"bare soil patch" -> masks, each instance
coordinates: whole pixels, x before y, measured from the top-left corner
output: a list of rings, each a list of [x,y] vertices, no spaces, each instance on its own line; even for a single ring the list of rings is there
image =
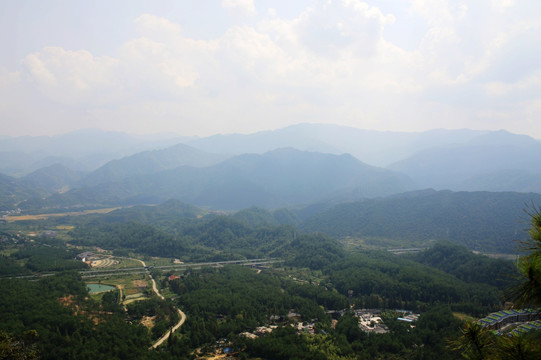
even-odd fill
[[[145,280],[133,280],[132,283],[134,287],[146,287],[147,285],[147,281]]]
[[[142,322],[140,323],[149,329],[153,329],[151,328],[154,327],[154,321],[156,318],[156,316],[149,317],[147,316],[143,316],[140,322]]]
[[[77,216],[91,214],[104,214],[119,209],[119,206],[114,208],[108,208],[88,210],[76,212],[54,213],[41,214],[31,215],[7,216],[5,219],[9,222],[28,220],[35,220],[46,219],[50,217],[58,217],[73,216]]]

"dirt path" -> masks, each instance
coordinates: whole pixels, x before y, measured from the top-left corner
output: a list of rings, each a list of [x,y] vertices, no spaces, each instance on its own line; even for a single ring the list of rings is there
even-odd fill
[[[138,259],[132,258],[126,258],[128,259],[140,262],[144,268],[145,266],[146,268],[146,263],[143,261]]]

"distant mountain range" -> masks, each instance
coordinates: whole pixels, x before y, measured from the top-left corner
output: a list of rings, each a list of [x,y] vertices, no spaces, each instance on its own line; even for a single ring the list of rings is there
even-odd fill
[[[283,146],[293,147],[302,150],[336,154],[349,153],[365,163],[387,168],[408,175],[419,189],[428,188],[473,191],[500,191],[541,192],[541,142],[525,135],[518,135],[503,131],[435,130],[418,133],[385,132],[364,130],[333,125],[315,124],[301,124],[273,131],[267,131],[246,135],[220,135],[188,141],[189,145],[211,152],[240,154],[245,153],[261,153]]]
[[[48,193],[42,190],[27,186],[20,180],[9,176],[0,174],[0,211],[15,209],[18,203],[25,200],[42,196],[44,196]]]
[[[326,124],[300,124],[272,131],[264,131],[246,135],[237,134],[227,135],[218,135],[187,141],[186,144],[209,152],[233,154],[256,153],[264,153],[279,148],[291,147],[301,150],[335,154],[348,153],[368,164],[383,167],[408,157],[423,150],[441,146],[466,142],[489,132],[485,131],[463,130],[436,130],[414,133],[365,130],[350,127]]]
[[[91,187],[80,187],[63,194],[53,196],[43,202],[43,206],[52,207],[83,205],[109,205],[162,202],[172,197],[191,204],[221,209],[239,209],[255,205],[262,207],[273,208],[333,199],[348,200],[399,193],[413,188],[413,184],[407,177],[392,171],[366,165],[350,155],[336,155],[308,152],[291,149],[281,149],[262,154],[247,154],[234,157],[215,165],[201,168],[190,166],[182,166],[175,169],[140,175],[135,175],[123,181],[102,183]],[[26,204],[34,206],[38,204],[34,201]]]
[[[112,160],[86,176],[81,182],[81,185],[88,186],[93,186],[102,183],[123,181],[135,176],[156,173],[165,170],[173,169],[182,166],[205,167],[214,165],[226,159],[228,156],[208,153],[183,144],[178,144],[165,149],[146,151],[117,160]]]
[[[380,132],[333,125],[315,124],[301,124],[277,130],[244,135],[219,135],[198,139],[168,135],[145,137],[89,130],[51,137],[0,138],[0,173],[14,176],[3,182],[11,184],[0,188],[4,208],[20,206],[32,208],[83,205],[154,203],[174,198],[198,205],[222,209],[238,209],[254,205],[273,208],[318,202],[325,204],[389,195],[411,190],[430,188],[438,190],[469,191],[505,191],[541,193],[541,142],[524,135],[517,135],[504,131],[438,130],[416,133]]]
[[[502,131],[481,135],[464,143],[437,147],[422,151],[406,159],[392,164],[389,168],[408,175],[422,188],[429,187],[440,189],[465,190],[541,192],[541,143],[527,136],[517,135]]]
[[[108,132],[92,129],[87,129],[54,136],[42,136],[6,137],[0,138],[0,173],[16,176],[23,176],[40,168],[56,164],[61,164],[74,170],[83,171],[92,171],[109,161],[147,150],[164,148],[190,139],[191,138],[170,134],[141,136],[130,135],[119,132]]]
[[[69,187],[77,185],[83,177],[85,173],[80,171],[75,171],[63,165],[57,163],[53,165],[41,168],[21,178],[20,182],[26,186],[33,188],[45,190],[52,193],[66,191]]]

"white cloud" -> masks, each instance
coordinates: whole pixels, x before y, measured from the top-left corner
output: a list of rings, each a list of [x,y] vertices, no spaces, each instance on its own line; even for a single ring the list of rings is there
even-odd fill
[[[380,9],[357,0],[345,0],[332,2],[319,2],[301,14],[292,24],[297,37],[305,47],[320,56],[339,58],[341,51],[352,51],[358,56],[373,56],[381,39],[384,26],[394,22],[394,15],[384,15]]]
[[[110,104],[139,96],[149,96],[156,98],[160,96],[173,97],[181,95],[184,89],[193,86],[198,77],[197,67],[205,63],[202,59],[212,47],[212,42],[197,41],[182,37],[179,26],[165,19],[149,15],[143,15],[135,21],[145,36],[128,41],[119,48],[116,57],[96,57],[86,50],[75,51],[67,50],[57,47],[47,47],[38,52],[30,54],[23,60],[23,64],[27,80],[36,84],[45,97],[63,104],[96,106]]]
[[[42,92],[44,96],[60,103],[68,104],[92,102],[112,101],[117,100],[116,95],[111,99],[105,98],[118,93],[119,88],[115,74],[117,73],[119,64],[118,60],[110,57],[95,57],[86,50],[74,51],[67,50],[57,47],[46,47],[40,52],[29,54],[23,61],[27,79],[35,83]]]
[[[181,34],[182,30],[181,26],[162,17],[160,17],[150,14],[143,14],[135,19],[134,22],[139,28],[140,31],[146,35],[150,35],[161,37],[165,35],[174,36],[178,36]]]
[[[493,6],[497,8],[501,11],[504,11],[509,8],[514,6],[515,5],[515,1],[513,0],[491,0],[492,6]]]
[[[223,0],[221,4],[224,8],[230,9],[242,15],[255,15],[256,13],[256,9],[253,0]]]
[[[143,96],[148,95],[149,91],[161,96],[173,96],[183,89],[192,86],[198,77],[198,72],[187,60],[182,52],[182,48],[176,48],[169,43],[158,42],[148,38],[144,37],[138,39],[132,40],[124,44],[119,51],[119,58],[122,65],[121,74],[127,90]]]
[[[127,128],[142,132],[153,128],[166,131],[193,129],[191,133],[207,134],[216,132],[251,131],[282,126],[303,121],[329,122],[382,129],[411,130],[439,127],[489,127],[491,115],[496,126],[519,114],[525,120],[517,120],[530,130],[528,122],[540,114],[541,46],[540,11],[530,11],[533,3],[487,0],[465,1],[423,0],[404,1],[407,10],[398,11],[382,2],[351,0],[315,1],[294,16],[278,17],[285,12],[275,3],[276,9],[257,14],[253,1],[229,1],[220,3],[225,8],[251,15],[250,19],[227,18],[222,32],[212,37],[199,37],[190,24],[151,14],[140,15],[132,23],[137,32],[106,56],[96,55],[87,50],[71,50],[60,47],[44,47],[27,55],[16,72],[0,71],[0,88],[25,88],[28,101],[34,101],[36,96],[59,109],[66,104],[105,127]],[[393,25],[406,29],[420,21],[425,23],[417,29],[424,32],[422,42],[405,50],[386,37]],[[0,117],[16,105],[0,106]]]

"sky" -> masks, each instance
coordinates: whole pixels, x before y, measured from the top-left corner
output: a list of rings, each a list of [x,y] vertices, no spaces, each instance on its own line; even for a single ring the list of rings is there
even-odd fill
[[[176,0],[102,0],[82,1],[60,0],[2,0],[0,6],[0,136],[51,135],[89,128],[138,134],[159,133],[205,136],[220,133],[249,133],[280,128],[297,123],[329,123],[373,130],[418,131],[440,128],[450,129],[505,130],[541,139],[541,0],[342,0],[338,1],[278,0]]]

